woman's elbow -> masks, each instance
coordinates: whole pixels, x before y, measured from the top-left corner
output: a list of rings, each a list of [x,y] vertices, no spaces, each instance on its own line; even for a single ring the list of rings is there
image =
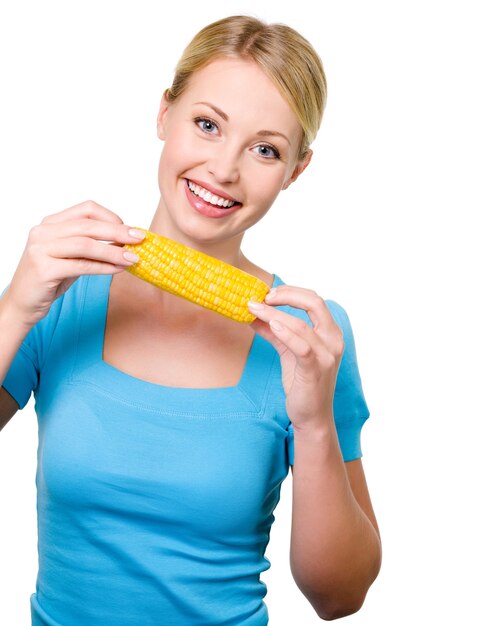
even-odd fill
[[[358,612],[362,608],[369,590],[379,573],[381,566],[381,551],[379,550],[375,558],[371,560],[366,569],[358,572],[348,573],[344,576],[336,572],[329,573],[315,572],[312,579],[297,576],[297,572],[293,570],[293,576],[297,586],[310,603],[321,620],[330,621],[346,617]]]
[[[314,604],[314,608],[320,619],[326,621],[330,621],[349,616],[359,611],[363,605],[365,600],[365,593],[362,598],[354,599],[348,599],[342,603],[332,602],[325,602],[318,604]]]
[[[305,595],[318,616],[323,620],[330,621],[346,617],[358,612],[363,606],[370,587],[372,583],[364,585],[356,586],[342,584],[337,588],[322,590],[309,593],[309,589]]]

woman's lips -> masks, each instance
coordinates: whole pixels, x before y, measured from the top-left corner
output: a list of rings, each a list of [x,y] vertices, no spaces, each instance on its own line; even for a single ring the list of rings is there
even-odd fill
[[[205,194],[208,193],[212,195],[212,196],[216,196],[219,200],[226,201],[226,205],[227,207],[229,202],[234,203],[239,203],[241,204],[238,200],[227,193],[212,186],[209,183],[203,182],[197,179],[186,179],[188,185],[193,192],[201,197],[207,201],[209,200]],[[222,206],[222,202],[218,201],[219,202],[210,202],[213,204],[217,204],[218,206]]]
[[[188,187],[188,181],[186,180],[184,184],[186,196],[189,202],[194,209],[201,214],[207,217],[218,218],[227,216],[239,209],[242,205],[240,203],[236,203],[232,206],[227,208],[212,204],[195,195]]]

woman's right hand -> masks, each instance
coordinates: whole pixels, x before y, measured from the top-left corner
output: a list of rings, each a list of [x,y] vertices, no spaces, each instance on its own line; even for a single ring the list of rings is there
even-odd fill
[[[106,208],[92,201],[87,201],[42,219],[41,223],[30,230],[26,246],[5,296],[20,322],[31,327],[47,314],[54,300],[65,292],[79,276],[86,274],[114,274],[122,271],[134,263],[136,259],[126,259],[122,247],[126,243],[140,242],[146,236],[141,231],[137,231],[143,236],[134,236],[131,227],[124,224],[120,217]]]

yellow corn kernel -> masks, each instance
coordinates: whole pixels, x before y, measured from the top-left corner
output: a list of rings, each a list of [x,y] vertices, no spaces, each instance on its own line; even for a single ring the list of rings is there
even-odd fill
[[[251,323],[256,317],[249,312],[247,304],[250,300],[262,302],[269,290],[267,284],[255,277],[220,260],[145,229],[139,229],[146,233],[146,238],[139,244],[126,244],[123,248],[137,254],[140,258],[138,262],[127,268],[128,272],[168,292],[186,299],[234,320],[244,323]]]

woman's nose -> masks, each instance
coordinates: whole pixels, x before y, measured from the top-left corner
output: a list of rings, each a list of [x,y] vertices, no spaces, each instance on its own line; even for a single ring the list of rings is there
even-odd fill
[[[230,145],[225,146],[221,144],[214,146],[214,151],[211,157],[208,161],[208,170],[219,183],[234,183],[238,181],[240,174],[240,153],[238,149]]]

